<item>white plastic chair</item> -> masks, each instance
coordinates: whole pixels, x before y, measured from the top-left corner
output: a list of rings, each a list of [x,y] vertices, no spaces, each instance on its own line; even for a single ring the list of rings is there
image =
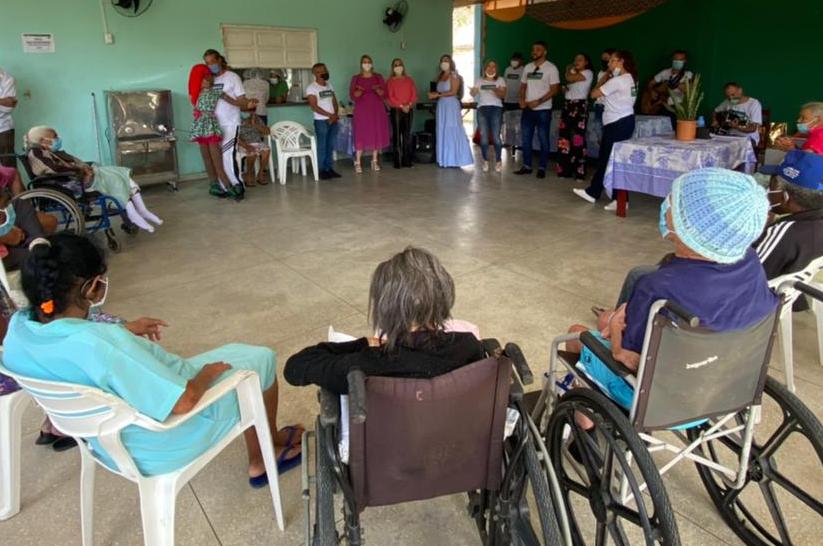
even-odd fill
[[[787,387],[791,392],[795,392],[795,386],[793,368],[793,339],[792,310],[794,302],[801,296],[801,292],[791,287],[791,281],[799,281],[823,289],[821,285],[811,281],[819,272],[823,271],[823,256],[812,261],[805,269],[798,272],[781,276],[769,281],[769,286],[787,300],[782,309],[780,318],[779,335]],[[810,298],[812,312],[815,316],[817,328],[818,350],[819,361],[823,366],[823,304],[814,298]]]
[[[22,425],[23,414],[30,403],[30,396],[23,390],[0,396],[0,521],[8,519],[17,514],[20,510]]]
[[[306,158],[311,159],[315,182],[319,180],[316,137],[300,124],[292,121],[280,121],[271,126],[268,142],[272,151],[269,161],[270,172],[274,172],[274,153],[276,149],[278,174],[281,185],[286,183],[287,169],[289,160],[295,161],[299,157],[302,175],[306,177]],[[294,172],[294,162],[292,166]]]
[[[93,539],[93,502],[95,463],[137,484],[139,489],[144,540],[146,546],[170,546],[174,545],[175,503],[179,490],[233,440],[249,427],[254,427],[260,443],[269,480],[269,487],[279,530],[284,530],[282,507],[275,457],[258,374],[247,370],[239,370],[209,389],[193,410],[184,415],[174,416],[161,423],[139,413],[119,398],[92,387],[30,378],[11,372],[0,366],[0,372],[14,378],[46,412],[54,424],[61,432],[77,439],[81,454],[81,504],[82,546],[91,546]],[[157,432],[174,429],[234,390],[237,394],[241,416],[240,420],[228,434],[198,458],[185,467],[171,473],[148,477],[142,476],[120,438],[120,432],[127,426],[135,426]],[[98,460],[83,439],[97,438],[119,469],[113,471]]]

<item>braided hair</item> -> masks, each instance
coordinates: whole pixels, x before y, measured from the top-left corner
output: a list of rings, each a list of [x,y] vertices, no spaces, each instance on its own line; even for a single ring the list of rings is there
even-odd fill
[[[44,239],[35,240],[30,247],[29,255],[22,267],[21,276],[23,291],[33,310],[33,318],[40,320],[49,319],[66,310],[79,295],[78,291],[84,282],[105,273],[107,268],[102,251],[89,239],[83,236],[62,232]]]

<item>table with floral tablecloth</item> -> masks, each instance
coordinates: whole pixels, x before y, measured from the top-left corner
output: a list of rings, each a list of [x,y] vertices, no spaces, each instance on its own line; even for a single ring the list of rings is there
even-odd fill
[[[661,197],[667,196],[671,190],[673,181],[682,174],[703,167],[716,167],[736,169],[744,165],[747,170],[752,168],[756,160],[754,151],[748,138],[742,137],[713,135],[710,139],[699,139],[691,141],[678,141],[671,137],[659,136],[632,139],[616,143],[609,159],[604,181],[605,188],[610,197],[621,190],[639,192]],[[618,210],[618,214],[622,216],[625,211]]]

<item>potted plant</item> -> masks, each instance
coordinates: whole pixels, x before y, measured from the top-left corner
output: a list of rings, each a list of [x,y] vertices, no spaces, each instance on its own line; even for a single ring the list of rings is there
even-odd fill
[[[674,104],[674,112],[677,118],[676,131],[676,140],[689,141],[696,139],[698,109],[704,97],[704,93],[701,86],[701,78],[700,74],[695,74],[693,78],[685,83],[682,98],[675,99]]]

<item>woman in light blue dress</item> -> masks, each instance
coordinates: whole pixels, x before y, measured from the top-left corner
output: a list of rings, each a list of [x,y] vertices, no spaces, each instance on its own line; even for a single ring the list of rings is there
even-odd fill
[[[436,148],[437,162],[440,167],[460,167],[473,164],[473,157],[471,147],[463,126],[461,113],[462,79],[457,72],[453,59],[450,55],[443,55],[440,60],[440,71],[437,82],[437,92],[429,92],[429,100],[437,100],[436,121]]]
[[[22,270],[22,285],[31,307],[17,312],[12,317],[4,343],[4,364],[9,370],[33,378],[92,386],[121,398],[136,410],[158,421],[191,411],[209,387],[232,373],[237,368],[255,371],[259,376],[275,446],[279,447],[278,468],[282,472],[299,465],[302,428],[297,426],[276,431],[277,387],[275,380],[275,353],[267,348],[238,344],[227,345],[191,358],[183,358],[166,351],[153,340],[159,340],[159,321],[145,321],[145,331],[131,331],[120,324],[93,322],[88,316],[105,301],[109,285],[103,253],[88,238],[63,232],[46,239],[36,239]],[[205,452],[233,428],[240,416],[236,394],[221,399],[176,428],[161,432],[154,432],[131,426],[124,428],[121,438],[141,473],[146,476],[168,473],[183,467]],[[261,452],[255,432],[251,429],[245,432],[249,459],[248,473],[250,485],[261,488],[268,484]],[[95,438],[89,440],[93,452],[103,463],[115,469],[114,463]]]

